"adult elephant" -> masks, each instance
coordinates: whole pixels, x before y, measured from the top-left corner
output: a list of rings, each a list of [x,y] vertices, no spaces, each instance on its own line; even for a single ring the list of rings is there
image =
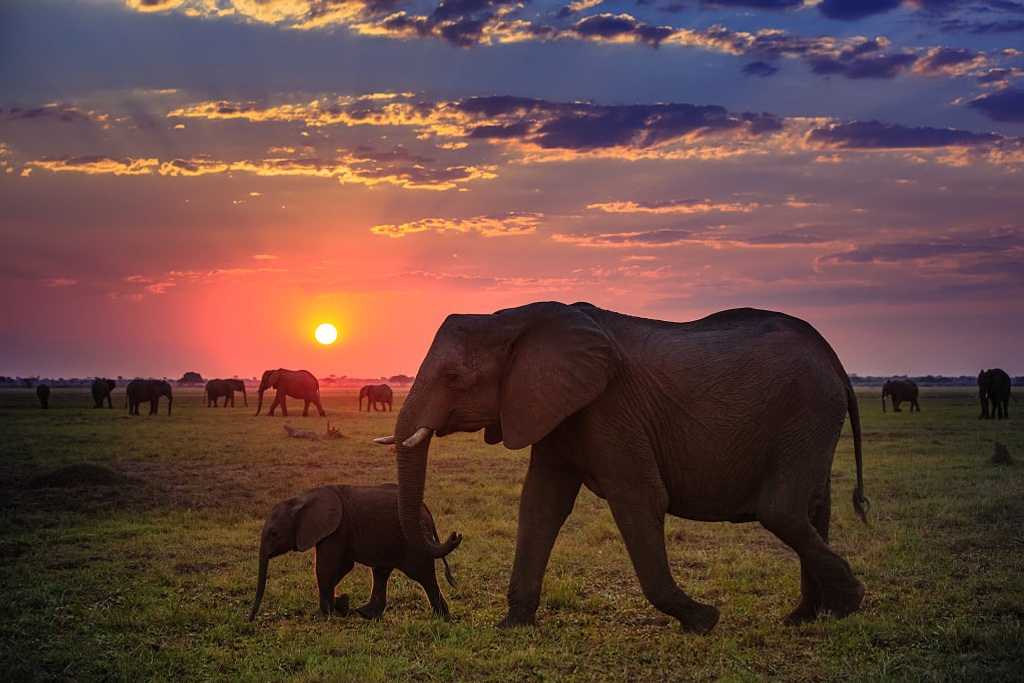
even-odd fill
[[[814,618],[823,609],[843,616],[858,609],[865,591],[846,561],[828,546],[831,465],[845,416],[850,413],[857,475],[852,504],[863,519],[868,505],[863,492],[861,429],[857,401],[844,368],[832,348],[809,323],[783,314],[752,309],[728,310],[690,323],[672,323],[623,315],[585,304],[542,302],[485,315],[450,315],[438,330],[397,419],[395,435],[377,441],[396,444],[400,517],[406,541],[440,558],[459,541],[454,535],[437,544],[419,523],[431,436],[484,429],[485,442],[513,449],[533,446],[520,501],[518,531],[504,626],[533,624],[550,551],[582,484],[607,501],[623,537],[644,595],[657,609],[679,620],[684,629],[705,633],[718,622],[718,609],[692,600],[673,580],[665,550],[664,515],[704,521],[759,522],[796,551],[801,563],[801,601],[787,621],[798,622]]]
[[[134,379],[126,386],[126,403],[130,415],[139,415],[139,405],[147,401],[150,405],[149,415],[157,415],[160,398],[165,395],[168,400],[168,415],[171,415],[173,400],[172,390],[171,386],[167,381],[150,379]]]
[[[381,412],[386,404],[388,413],[392,411],[393,393],[391,388],[386,384],[380,384],[378,385],[366,385],[361,388],[359,396],[359,410],[362,411],[362,402],[365,397],[367,400],[367,412],[371,412],[371,404],[374,411],[377,410],[377,404],[382,403]]]
[[[303,416],[307,416],[310,403],[315,404],[321,417],[326,415],[321,403],[319,384],[317,378],[306,370],[291,370],[280,368],[265,371],[262,376],[258,392],[259,398],[256,416],[261,412],[264,392],[272,388],[276,390],[275,397],[268,412],[268,416],[273,416],[276,408],[280,405],[283,416],[288,417],[286,397],[290,396],[304,401]]]
[[[111,379],[96,377],[92,383],[91,388],[91,393],[94,403],[94,408],[102,408],[105,400],[109,409],[112,409],[112,393],[116,387],[116,382]]]
[[[1008,418],[1008,406],[1011,393],[1011,380],[1008,374],[1004,370],[997,368],[980,371],[978,378],[979,397],[981,405],[981,414],[978,419],[1001,419]]]
[[[886,397],[890,398],[894,412],[901,412],[900,405],[903,402],[910,402],[910,412],[921,412],[918,401],[919,391],[917,384],[911,380],[907,379],[895,379],[884,382],[882,389],[882,401],[883,413],[886,412]]]
[[[230,403],[231,407],[235,406],[234,397],[234,392],[239,391],[242,393],[245,406],[247,406],[247,402],[246,391],[244,381],[237,379],[210,379],[205,386],[205,391],[207,399],[207,407],[217,407],[219,398],[224,397],[224,408]]]
[[[48,404],[51,391],[50,387],[45,384],[39,384],[36,389],[36,393],[42,409],[48,409]]]

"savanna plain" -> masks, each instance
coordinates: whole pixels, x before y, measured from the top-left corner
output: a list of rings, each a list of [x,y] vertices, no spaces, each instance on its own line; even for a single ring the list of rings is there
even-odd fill
[[[128,417],[119,387],[111,410],[93,408],[87,391],[54,389],[49,411],[40,410],[32,389],[0,391],[0,671],[6,680],[275,680],[316,681],[439,680],[1020,680],[1024,674],[1024,408],[1011,403],[1009,421],[979,421],[975,389],[923,390],[921,413],[881,413],[878,388],[858,390],[864,427],[866,492],[872,503],[868,526],[857,520],[850,502],[855,467],[848,421],[834,459],[831,541],[868,587],[862,611],[841,621],[829,617],[795,628],[780,623],[799,598],[799,564],[793,552],[756,524],[708,524],[669,518],[666,531],[673,573],[688,593],[723,610],[718,626],[709,636],[688,635],[645,602],[607,505],[584,488],[559,538],[549,565],[536,629],[498,630],[514,550],[518,499],[529,453],[484,445],[481,433],[433,439],[426,496],[442,537],[457,529],[466,539],[450,557],[458,586],[443,585],[455,619],[450,624],[433,617],[418,586],[397,573],[391,580],[389,609],[377,623],[355,616],[327,619],[318,615],[310,552],[273,559],[268,590],[256,622],[246,621],[256,582],[258,534],[266,513],[280,500],[325,483],[368,484],[395,481],[394,453],[370,440],[391,432],[401,398],[392,413],[357,413],[355,390],[324,390],[325,409],[345,438],[311,441],[286,437],[283,424],[324,432],[326,419],[301,417],[293,400],[290,418],[253,417],[254,407],[206,408],[199,390],[177,389],[173,415]],[[339,586],[358,606],[369,593],[370,571],[359,566]],[[995,442],[1005,443],[1014,464],[991,463]],[[82,463],[108,468],[108,476],[63,467]]]

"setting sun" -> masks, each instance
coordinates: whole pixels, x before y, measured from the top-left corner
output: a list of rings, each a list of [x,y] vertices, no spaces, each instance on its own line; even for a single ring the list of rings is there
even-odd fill
[[[315,339],[322,345],[329,345],[334,343],[339,335],[336,328],[332,323],[322,323],[316,327],[314,334]]]

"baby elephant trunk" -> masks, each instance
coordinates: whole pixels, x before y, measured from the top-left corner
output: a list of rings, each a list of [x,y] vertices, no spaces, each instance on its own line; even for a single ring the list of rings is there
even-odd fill
[[[266,587],[268,570],[269,558],[267,554],[261,551],[260,556],[258,579],[256,595],[251,610],[249,617],[249,621],[253,621],[255,618],[261,603]]]

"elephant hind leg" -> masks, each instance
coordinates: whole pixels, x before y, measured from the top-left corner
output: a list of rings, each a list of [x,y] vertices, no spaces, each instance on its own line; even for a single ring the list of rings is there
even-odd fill
[[[394,568],[388,567],[374,567],[372,571],[373,575],[373,584],[370,597],[366,604],[356,610],[359,615],[367,619],[373,620],[378,619],[382,616],[386,608],[387,598],[387,583]]]
[[[758,519],[762,525],[794,550],[800,558],[802,575],[802,601],[786,621],[795,622],[806,620],[823,608],[839,616],[845,616],[859,609],[865,590],[863,584],[854,576],[848,563],[827,545],[829,507],[819,505],[814,514],[813,523],[809,517],[806,497],[790,493],[793,485],[799,485],[806,478],[789,473],[783,484],[768,485],[758,509]]]
[[[801,600],[797,607],[786,617],[785,623],[793,625],[816,619],[823,606],[823,594],[822,587],[807,562],[801,557]],[[810,521],[821,540],[828,544],[829,534],[831,506],[830,495],[830,483],[827,482],[823,499],[813,506],[810,513]]]

